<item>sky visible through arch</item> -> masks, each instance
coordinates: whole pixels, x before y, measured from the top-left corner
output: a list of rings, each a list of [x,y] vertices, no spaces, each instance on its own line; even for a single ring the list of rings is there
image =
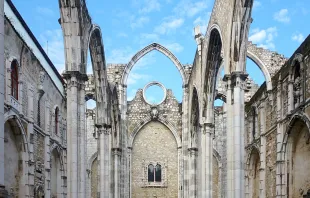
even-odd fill
[[[136,52],[153,42],[158,42],[173,52],[182,64],[193,64],[196,47],[193,32],[194,26],[201,25],[204,33],[208,23],[214,0],[135,0],[119,1],[87,0],[88,9],[93,21],[101,27],[107,63],[127,63]],[[289,58],[296,49],[308,35],[310,31],[309,21],[310,17],[310,7],[309,0],[254,0],[253,17],[249,38],[252,42],[267,49],[273,50]],[[48,41],[48,55],[60,73],[64,71],[64,59],[62,31],[58,22],[59,14],[58,0],[41,1],[37,0],[12,0],[18,10],[32,31],[46,51]],[[131,72],[128,81],[128,93],[129,99],[133,99],[135,90],[142,88],[151,80],[157,80],[163,83],[165,87],[172,90],[178,100],[182,101],[182,81],[177,69],[168,58],[158,52],[151,52],[140,60]],[[248,60],[247,71],[257,84],[264,82],[264,77],[256,65]],[[91,68],[90,59],[87,66]],[[154,93],[154,97],[160,94]]]

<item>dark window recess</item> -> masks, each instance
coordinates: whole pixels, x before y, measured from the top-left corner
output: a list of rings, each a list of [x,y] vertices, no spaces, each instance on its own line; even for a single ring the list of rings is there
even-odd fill
[[[18,65],[16,60],[13,60],[11,64],[11,94],[17,101],[18,99]]]

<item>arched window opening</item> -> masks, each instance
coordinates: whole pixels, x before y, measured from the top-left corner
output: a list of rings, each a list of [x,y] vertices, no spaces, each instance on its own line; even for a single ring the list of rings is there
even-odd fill
[[[154,167],[151,163],[148,167],[148,182],[154,182]]]
[[[155,182],[161,182],[162,178],[161,177],[162,173],[161,175],[161,165],[159,164],[157,164],[155,168]]]
[[[152,164],[151,163],[148,167],[148,182],[161,182],[162,180],[162,169],[160,164],[157,164],[154,169],[154,165]]]
[[[11,96],[13,96],[17,101],[18,99],[18,64],[16,60],[13,60],[11,64]]]
[[[59,122],[58,124],[59,120],[59,109],[60,108],[56,107],[55,112],[55,121],[54,119],[55,125],[55,134],[58,134],[58,128]]]
[[[209,47],[207,59],[207,67],[211,72],[209,77],[207,76],[206,75],[207,78],[206,79],[212,78],[213,83],[211,83],[214,87],[215,89],[215,84],[217,83],[214,83],[216,80],[218,72],[222,63],[221,52],[222,48],[222,44],[221,39],[219,32],[215,29],[211,31],[210,39],[209,43]]]
[[[253,113],[252,117],[253,115],[252,120],[252,136],[253,140],[255,140],[256,128],[256,112],[255,107],[252,107],[252,115]]]
[[[249,75],[245,81],[245,101],[248,102],[257,91],[262,84],[266,81],[266,78],[260,67],[251,59],[249,58],[247,58],[246,67],[246,71]]]

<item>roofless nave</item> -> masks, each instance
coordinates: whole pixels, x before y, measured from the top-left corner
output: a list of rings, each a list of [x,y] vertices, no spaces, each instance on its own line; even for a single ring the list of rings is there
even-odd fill
[[[4,79],[0,91],[0,146],[0,197],[86,197],[177,197],[181,198],[206,197],[310,197],[309,147],[310,111],[309,105],[310,91],[310,36],[303,42],[289,60],[276,53],[260,48],[248,41],[253,0],[216,0],[205,36],[195,27],[197,50],[191,67],[185,66],[164,46],[158,43],[152,43],[136,53],[127,64],[106,64],[101,29],[92,23],[84,0],[60,0],[61,25],[64,37],[66,68],[62,77],[58,72],[10,0],[0,0],[0,22],[0,47],[0,61],[6,67],[0,67],[0,79]],[[169,58],[177,68],[182,78],[183,98],[181,104],[177,101],[172,91],[159,82],[151,82],[143,89],[138,90],[132,101],[127,101],[127,81],[129,73],[138,60],[153,50],[157,50]],[[245,72],[247,56],[253,60],[263,72],[266,82],[258,90]],[[145,90],[152,85],[160,86],[164,91],[164,99],[158,104],[153,104],[145,99]],[[93,75],[86,75],[86,66],[88,49],[91,56]],[[96,100],[96,110],[85,110],[85,104],[88,99]],[[214,101],[218,97],[225,102],[223,108],[214,107]],[[222,64],[224,68],[224,79],[217,74]]]

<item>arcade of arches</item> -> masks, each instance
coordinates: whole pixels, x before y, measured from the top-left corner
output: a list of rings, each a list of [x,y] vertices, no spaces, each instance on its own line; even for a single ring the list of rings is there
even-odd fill
[[[0,84],[0,198],[18,197],[85,198],[122,198],[163,197],[176,198],[255,197],[284,198],[310,197],[310,94],[310,36],[306,39],[289,59],[275,52],[258,47],[248,40],[253,0],[237,0],[234,6],[231,0],[216,0],[205,35],[201,33],[199,27],[194,28],[197,50],[191,64],[182,64],[174,54],[161,44],[153,43],[138,51],[128,63],[106,64],[101,28],[93,24],[84,0],[59,0],[61,17],[59,21],[64,34],[66,67],[63,74],[59,74],[55,67],[34,36],[11,0],[0,0],[0,42]],[[154,81],[137,90],[132,101],[127,101],[127,80],[131,70],[139,60],[153,50],[157,50],[171,60],[179,72],[182,80],[182,101],[177,100],[173,91],[160,82]],[[263,73],[266,82],[259,86],[246,74],[246,58],[253,60]],[[155,105],[145,98],[145,89],[155,84],[163,90],[164,99]],[[93,74],[86,75],[87,54],[90,54]],[[97,104],[93,109],[87,108],[86,103],[90,100]],[[218,99],[223,101],[223,106],[215,106]]]

